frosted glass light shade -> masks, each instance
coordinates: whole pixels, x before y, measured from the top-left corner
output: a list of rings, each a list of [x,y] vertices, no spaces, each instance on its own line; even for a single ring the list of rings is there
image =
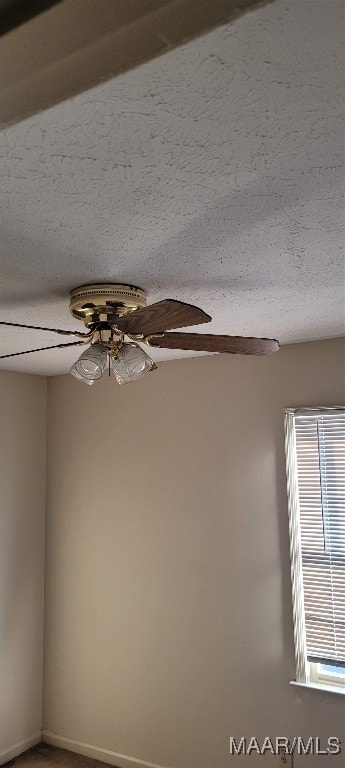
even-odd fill
[[[126,343],[120,348],[116,358],[113,358],[111,362],[113,371],[114,374],[118,383],[122,384],[141,379],[146,373],[150,371],[153,365],[153,361],[139,345]]]
[[[96,381],[92,379],[88,379],[78,373],[74,365],[70,371],[70,372],[72,376],[79,381],[88,385],[93,385]]]
[[[70,370],[70,374],[76,378],[85,382],[86,383],[91,384],[102,376],[107,363],[107,349],[103,344],[96,342],[86,349],[74,364]]]

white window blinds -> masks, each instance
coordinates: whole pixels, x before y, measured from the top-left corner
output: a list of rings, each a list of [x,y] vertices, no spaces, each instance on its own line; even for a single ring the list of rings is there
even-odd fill
[[[345,666],[345,409],[336,409],[310,410],[290,412],[290,425],[293,431],[292,438],[295,447],[294,478],[293,488],[297,497],[294,509],[298,517],[299,543],[300,551],[297,556],[301,571],[300,576],[303,599],[298,605],[304,605],[304,628],[307,661],[334,665]],[[295,537],[294,546],[299,545]]]

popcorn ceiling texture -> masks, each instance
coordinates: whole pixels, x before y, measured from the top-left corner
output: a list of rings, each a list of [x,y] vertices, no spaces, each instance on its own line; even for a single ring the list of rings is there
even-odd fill
[[[147,290],[149,304],[169,296],[199,305],[213,317],[213,322],[200,331],[276,337],[283,343],[337,336],[343,332],[343,303],[344,287],[342,183],[343,124],[343,3],[339,0],[292,0],[273,3],[139,68],[95,88],[3,132],[0,136],[1,178],[0,319],[71,328],[75,327],[68,311],[68,289],[85,282],[108,281],[130,282]],[[1,368],[51,374],[66,372],[79,351],[59,350],[1,361]],[[1,328],[0,354],[62,341],[52,334]],[[154,351],[155,360],[186,356],[190,353]]]

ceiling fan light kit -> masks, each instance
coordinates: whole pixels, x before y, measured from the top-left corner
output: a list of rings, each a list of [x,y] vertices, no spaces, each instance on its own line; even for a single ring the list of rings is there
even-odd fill
[[[0,325],[13,326],[54,332],[60,335],[74,335],[78,341],[0,356],[0,359],[49,349],[88,344],[87,348],[73,365],[70,372],[77,380],[91,385],[103,375],[108,362],[118,383],[122,384],[141,379],[147,373],[156,369],[156,365],[139,344],[145,344],[150,347],[247,355],[267,355],[279,350],[279,342],[273,339],[178,332],[174,329],[211,322],[211,317],[198,307],[171,299],[167,299],[146,307],[146,293],[141,289],[130,285],[98,283],[77,287],[70,292],[70,310],[73,317],[83,322],[86,328],[85,332],[24,325],[0,320]]]
[[[120,348],[116,357],[112,358],[111,363],[113,372],[118,383],[123,384],[140,379],[153,368],[153,361],[140,346],[134,343],[124,343]]]
[[[79,380],[85,381],[87,383],[93,383],[102,376],[107,364],[107,349],[105,345],[99,342],[95,342],[82,353],[70,370],[70,374]]]

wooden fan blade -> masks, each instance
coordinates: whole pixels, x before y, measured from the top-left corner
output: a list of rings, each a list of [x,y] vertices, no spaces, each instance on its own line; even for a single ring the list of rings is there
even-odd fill
[[[180,349],[194,351],[200,351],[224,353],[252,355],[265,355],[278,351],[279,347],[279,341],[271,339],[234,336],[186,333],[176,333],[165,333],[161,336],[154,336],[150,337],[149,342],[150,346],[168,349]]]
[[[52,328],[37,326],[22,324],[5,321],[0,321],[0,325],[2,325],[27,329],[31,329],[52,332],[56,333],[60,335],[71,335],[81,337],[87,337],[91,334],[77,331],[63,330],[55,328]]]
[[[146,335],[163,332],[170,329],[190,326],[211,321],[211,317],[202,310],[192,305],[169,299],[167,299],[146,307],[139,309],[133,311],[118,320],[116,324],[118,328],[127,334],[142,334]]]
[[[13,353],[2,355],[0,355],[0,359],[23,355],[46,350],[60,348],[65,348],[70,346],[74,346],[84,344],[84,341],[74,341],[76,342],[63,343],[61,344],[48,346],[20,352]]]

